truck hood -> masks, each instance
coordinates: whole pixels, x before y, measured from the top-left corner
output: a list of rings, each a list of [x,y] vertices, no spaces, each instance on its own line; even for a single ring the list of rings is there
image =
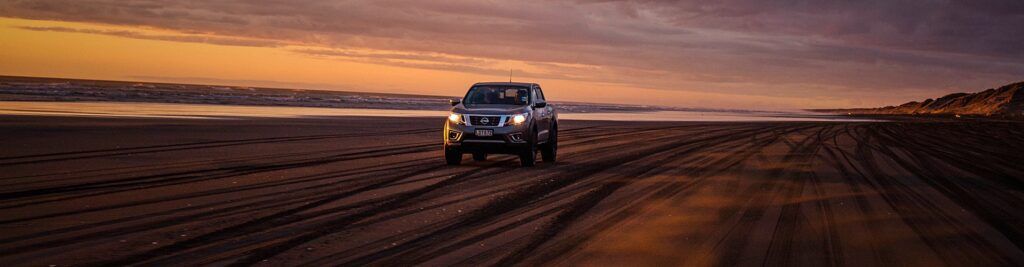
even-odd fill
[[[506,115],[524,113],[529,110],[529,106],[511,105],[466,105],[460,104],[452,108],[452,112],[463,114],[495,115]]]

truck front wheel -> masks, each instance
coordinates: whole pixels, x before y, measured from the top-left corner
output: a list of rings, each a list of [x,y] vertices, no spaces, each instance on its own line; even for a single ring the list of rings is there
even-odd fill
[[[535,165],[536,157],[536,145],[531,142],[524,149],[519,156],[521,162],[521,166],[526,167],[531,167]]]
[[[532,137],[527,140],[527,144],[520,153],[519,157],[521,162],[521,166],[526,167],[530,167],[535,165],[537,148],[537,137],[536,130],[531,130],[531,135]],[[534,126],[533,129],[537,129]]]
[[[546,143],[542,146],[541,151],[542,157],[544,162],[555,162],[556,158],[557,148],[557,125],[553,125],[549,133],[548,139]]]
[[[444,152],[444,156],[447,164],[450,165],[460,165],[462,160],[462,153],[460,150],[452,148],[445,147]]]

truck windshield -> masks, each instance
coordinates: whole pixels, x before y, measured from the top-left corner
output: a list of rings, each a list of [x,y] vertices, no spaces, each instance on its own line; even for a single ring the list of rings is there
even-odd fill
[[[529,88],[512,86],[475,86],[468,92],[464,100],[464,104],[491,104],[514,105],[525,105],[529,103]]]

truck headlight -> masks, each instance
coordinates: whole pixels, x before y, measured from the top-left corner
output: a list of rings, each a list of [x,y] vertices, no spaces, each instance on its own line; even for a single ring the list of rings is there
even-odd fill
[[[517,114],[512,117],[512,123],[517,125],[522,123],[526,121],[526,116],[523,114]]]
[[[461,119],[462,115],[457,113],[450,113],[450,116],[449,114],[448,119],[452,122],[457,123],[461,123],[462,120]]]

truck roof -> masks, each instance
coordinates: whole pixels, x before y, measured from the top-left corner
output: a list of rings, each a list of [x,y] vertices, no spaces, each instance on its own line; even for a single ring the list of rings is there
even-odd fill
[[[479,82],[474,84],[474,86],[480,85],[489,86],[511,86],[526,87],[537,86],[537,84],[536,83],[532,83],[510,82]]]

